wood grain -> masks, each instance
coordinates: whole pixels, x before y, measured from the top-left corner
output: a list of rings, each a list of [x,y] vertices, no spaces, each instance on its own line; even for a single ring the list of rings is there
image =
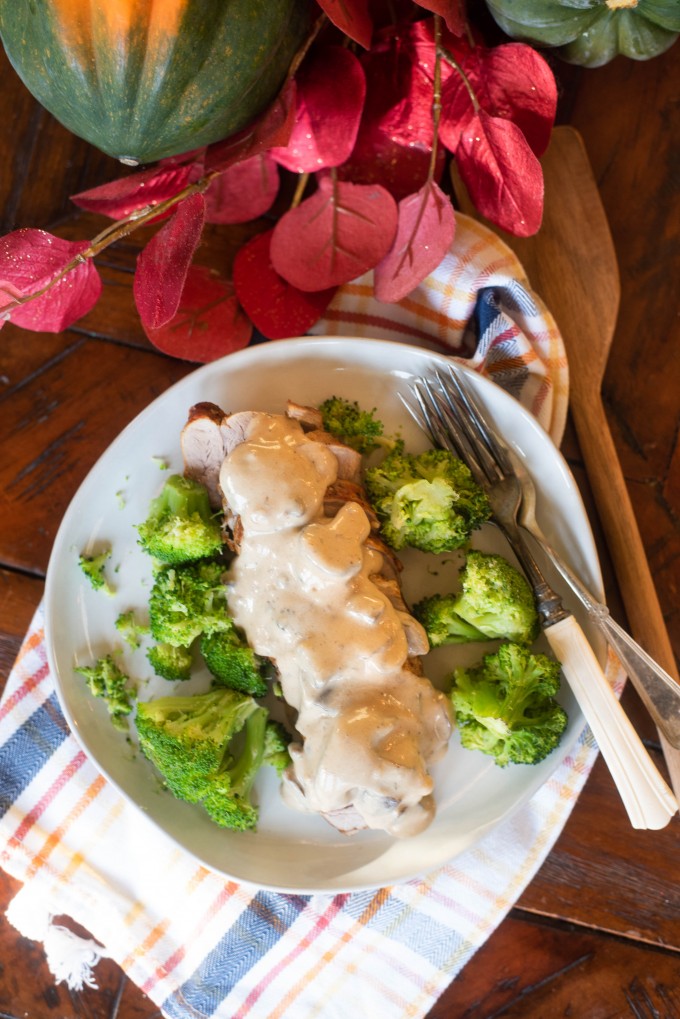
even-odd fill
[[[680,368],[677,305],[680,216],[677,182],[677,108],[679,63],[676,50],[645,64],[619,60],[597,71],[581,72],[555,64],[564,116],[583,136],[611,229],[621,273],[621,309],[605,373],[603,389],[607,414],[673,645],[680,652]],[[680,1017],[680,929],[677,884],[680,832],[677,822],[659,834],[631,832],[605,767],[599,761],[554,849],[509,916],[431,1010],[430,1019],[491,1019],[495,1016],[672,1019]],[[44,569],[58,521],[84,474],[118,431],[147,401],[192,368],[151,351],[131,305],[131,277],[140,239],[134,238],[107,251],[100,264],[105,283],[103,298],[87,318],[62,336],[29,334],[5,325],[0,338],[0,515],[0,684],[41,595]],[[67,195],[128,172],[65,132],[29,98],[0,53],[4,150],[0,162],[0,206],[4,230],[22,226],[52,228],[68,237],[93,237],[104,222],[76,211]],[[0,871],[0,1015],[23,1019],[154,1019],[160,1012],[106,959],[96,970],[100,987],[73,994],[53,983],[40,947],[19,937],[2,913],[18,885]],[[583,468],[583,453],[570,426],[564,448],[584,494],[602,556],[609,603],[619,618],[623,608]],[[655,733],[633,690],[626,689],[623,703],[641,735],[662,764]],[[233,257],[234,233],[216,229],[205,259]],[[58,465],[50,461],[50,449],[62,457]]]

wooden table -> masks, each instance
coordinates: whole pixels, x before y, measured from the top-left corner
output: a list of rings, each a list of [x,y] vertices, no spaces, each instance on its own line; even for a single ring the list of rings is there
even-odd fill
[[[678,101],[680,97],[680,51],[677,46],[661,58],[641,64],[621,60],[587,73],[555,63],[561,90],[559,121],[574,125],[583,135],[606,208],[620,263],[622,286],[621,315],[604,386],[611,424],[676,654],[680,652],[680,351],[678,296],[680,285],[680,193],[678,187]],[[659,833],[631,831],[605,766],[599,760],[553,852],[509,915],[430,1012],[432,1019],[464,1019],[628,1016],[670,1019],[680,1015],[680,820]],[[73,328],[60,335],[25,333],[7,324],[0,338],[0,488],[3,494],[0,542],[0,665],[5,679],[40,596],[51,545],[62,515],[82,478],[119,430],[149,402],[193,367],[155,353],[144,337],[131,301],[132,265],[141,240],[136,235],[106,252],[99,264],[106,284],[98,306]],[[0,194],[1,234],[21,226],[43,227],[73,238],[92,238],[102,224],[71,206],[67,197],[121,173],[114,162],[66,132],[32,100],[2,57]],[[54,984],[39,946],[20,937],[0,915],[0,1015],[6,1019],[71,1017],[145,1019],[161,1014],[110,961],[97,968],[100,989],[74,994]],[[564,448],[590,509],[603,560],[609,604],[622,620],[621,605],[581,467],[579,450],[570,428]],[[654,729],[631,688],[623,701],[663,771],[663,764]],[[231,259],[235,233],[214,229],[206,241],[220,257]],[[0,905],[3,911],[18,885],[0,871]]]

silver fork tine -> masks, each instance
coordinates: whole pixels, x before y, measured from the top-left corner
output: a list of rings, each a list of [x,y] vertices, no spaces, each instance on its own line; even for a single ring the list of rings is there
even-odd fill
[[[467,463],[477,483],[483,486],[488,483],[489,478],[485,469],[476,454],[476,448],[470,441],[461,425],[460,416],[453,413],[448,400],[444,401],[440,392],[434,389],[429,379],[421,378],[411,388],[431,436],[435,443],[448,450]],[[408,407],[407,401],[402,402]]]
[[[481,468],[475,461],[468,444],[463,443],[461,435],[455,421],[448,419],[440,402],[433,393],[428,379],[422,378],[410,385],[411,392],[417,403],[417,408],[400,393],[399,397],[402,403],[421,429],[428,433],[434,444],[446,449],[462,459],[471,458],[470,469],[479,476],[475,478],[481,485],[485,480]]]
[[[484,460],[485,467],[490,476],[498,477],[514,470],[507,447],[500,439],[496,430],[489,421],[474,394],[466,378],[454,370],[453,366],[447,366],[447,379],[439,372],[435,373],[443,395],[460,420],[461,426],[466,428],[471,435],[471,441],[479,458]],[[460,414],[460,407],[456,407],[456,401],[461,404],[464,414]],[[450,391],[451,385],[455,391],[455,398]]]
[[[485,467],[477,455],[475,445],[471,443],[459,415],[454,413],[449,401],[444,401],[440,392],[436,390],[428,379],[423,379],[422,384],[427,394],[427,398],[432,415],[436,419],[439,431],[448,438],[450,450],[468,463],[479,484],[487,480]]]

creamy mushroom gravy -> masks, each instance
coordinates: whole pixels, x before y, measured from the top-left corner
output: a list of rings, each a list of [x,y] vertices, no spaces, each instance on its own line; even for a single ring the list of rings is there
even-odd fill
[[[382,555],[364,545],[371,528],[365,512],[357,503],[346,503],[333,518],[323,514],[324,493],[337,477],[337,460],[327,445],[308,439],[299,423],[284,416],[261,413],[254,417],[245,440],[229,453],[220,471],[220,486],[230,509],[242,519],[243,537],[228,578],[228,602],[236,623],[244,629],[254,650],[276,662],[284,698],[298,713],[296,725],[303,742],[291,745],[292,763],[282,785],[284,800],[294,808],[326,814],[352,807],[366,827],[382,829],[396,836],[410,836],[425,828],[434,816],[433,783],[428,767],[445,752],[452,728],[448,698],[408,668],[409,643],[398,611],[370,579],[382,569]]]

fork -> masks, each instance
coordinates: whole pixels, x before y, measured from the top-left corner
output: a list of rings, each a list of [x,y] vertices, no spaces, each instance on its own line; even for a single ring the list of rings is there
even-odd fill
[[[485,489],[492,508],[492,520],[505,535],[532,587],[542,628],[598,744],[634,828],[657,829],[664,827],[678,810],[678,803],[656,768],[610,686],[576,618],[563,606],[560,596],[550,587],[542,573],[519,525],[523,494],[521,481],[504,444],[498,442],[492,430],[485,428],[468,396],[469,391],[451,365],[446,378],[436,371],[433,378],[420,378],[409,385],[417,407],[404,400],[405,406],[436,445],[449,450],[466,462],[478,484]]]
[[[518,522],[536,541],[584,606],[590,620],[602,633],[619,658],[657,727],[673,747],[680,749],[680,686],[635,640],[610,614],[609,609],[592,594],[549,541],[539,525],[535,515],[536,493],[533,480],[519,458],[506,448],[522,485],[522,500]],[[487,433],[495,431],[483,417],[483,412],[472,395],[466,391],[466,396],[478,412]],[[495,440],[502,444],[500,437],[494,432]]]
[[[518,521],[522,528],[530,533],[582,603],[590,620],[602,633],[621,661],[657,727],[672,746],[680,749],[680,686],[611,616],[608,608],[591,593],[551,544],[542,530],[536,517],[536,492],[533,480],[521,461],[506,444],[488,418],[468,385],[452,374],[451,382],[468,414],[474,413],[485,435],[493,439],[495,446],[505,458],[509,458],[521,484],[521,502]]]

